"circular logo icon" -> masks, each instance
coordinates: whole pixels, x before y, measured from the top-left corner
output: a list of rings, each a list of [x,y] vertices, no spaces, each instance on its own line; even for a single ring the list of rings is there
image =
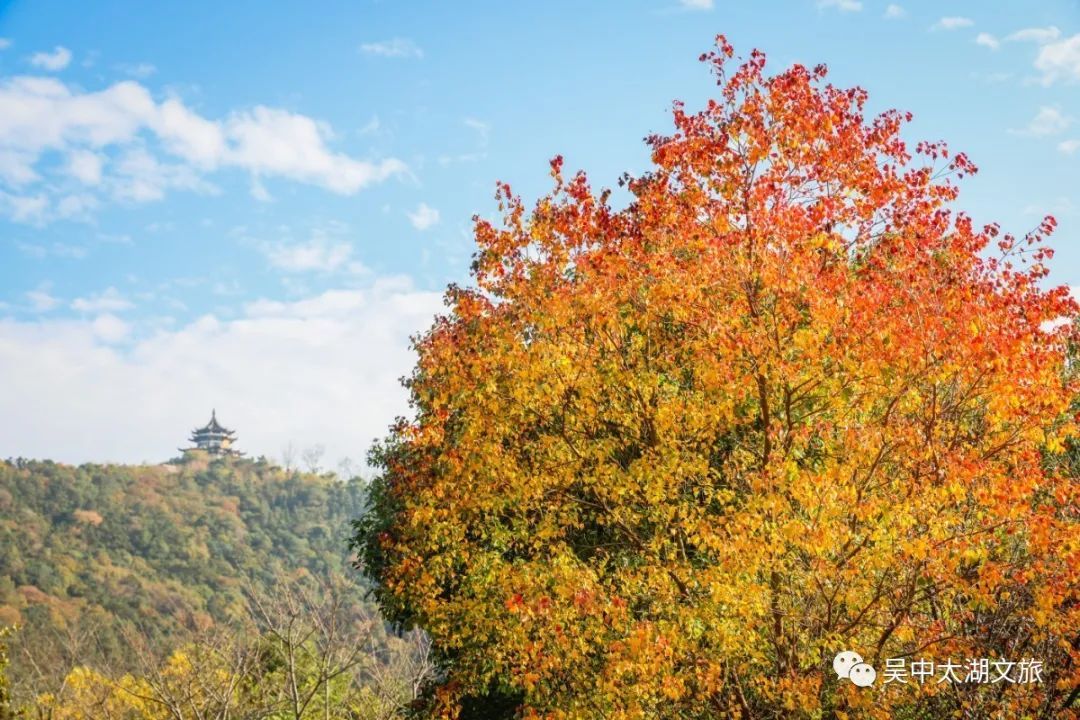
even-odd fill
[[[876,670],[870,665],[866,663],[858,663],[850,668],[848,676],[852,683],[860,687],[868,687],[872,686],[876,679]]]
[[[849,673],[852,667],[863,662],[862,656],[855,652],[851,651],[842,651],[835,656],[833,663],[833,668],[839,678],[849,678]]]

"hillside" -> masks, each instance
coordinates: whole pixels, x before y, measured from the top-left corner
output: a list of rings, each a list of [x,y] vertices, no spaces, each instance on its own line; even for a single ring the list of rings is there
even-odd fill
[[[286,471],[267,462],[231,458],[208,462],[205,458],[174,464],[151,466],[86,465],[75,467],[44,461],[0,461],[0,626],[20,624],[19,639],[36,647],[35,654],[67,655],[74,661],[123,657],[125,645],[121,637],[124,626],[135,627],[165,646],[191,629],[234,620],[245,613],[245,589],[271,586],[276,577],[306,570],[318,579],[337,573],[356,579],[349,567],[347,543],[350,521],[361,513],[364,493],[361,481]],[[44,659],[51,664],[72,664],[56,657]],[[364,600],[359,586],[354,594],[357,604]]]

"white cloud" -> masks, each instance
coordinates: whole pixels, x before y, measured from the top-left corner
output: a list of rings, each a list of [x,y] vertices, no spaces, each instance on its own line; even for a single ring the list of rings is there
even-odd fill
[[[974,21],[966,17],[950,16],[952,17],[942,17],[930,28],[933,30],[944,30],[949,31],[973,26]]]
[[[211,194],[216,192],[216,188],[202,179],[191,167],[177,163],[164,163],[142,148],[136,148],[125,153],[116,164],[117,170],[116,176],[111,183],[115,199],[139,203],[161,200],[168,189],[182,189]]]
[[[117,83],[102,91],[92,92],[73,91],[61,81],[52,78],[24,76],[4,79],[0,85],[0,104],[6,109],[0,116],[0,147],[18,149],[35,157],[46,149],[58,149],[73,145],[101,148],[105,146],[132,142],[139,130],[155,118],[157,109],[149,92],[139,84],[131,81]]]
[[[486,145],[488,141],[491,127],[488,123],[472,117],[466,117],[463,121],[466,127],[476,131],[482,144]]]
[[[40,161],[50,153],[61,153],[70,159],[61,170],[120,199],[139,202],[160,199],[170,187],[210,193],[214,188],[203,175],[231,167],[249,173],[254,181],[276,177],[311,184],[346,196],[408,170],[404,163],[392,157],[369,162],[329,148],[334,134],[328,126],[302,114],[264,106],[234,112],[220,119],[205,118],[173,96],[158,103],[147,89],[135,81],[118,82],[100,91],[81,91],[54,78],[25,76],[0,79],[0,182],[16,189],[45,179],[55,164]],[[3,202],[0,210],[14,218],[11,202]],[[45,183],[50,192],[60,192],[54,183]],[[178,162],[165,161],[168,155]]]
[[[12,43],[11,43],[10,39],[6,38],[0,38],[0,50],[4,50],[10,48]]]
[[[115,343],[124,340],[129,334],[131,329],[129,324],[113,314],[106,313],[98,316],[91,322],[91,328],[94,336],[104,343]]]
[[[1062,133],[1071,123],[1073,119],[1065,115],[1055,107],[1049,106],[1042,106],[1036,115],[1024,129],[1009,131],[1015,134],[1037,137],[1043,137]]]
[[[1045,43],[1040,48],[1034,64],[1036,68],[1042,73],[1042,82],[1045,86],[1061,80],[1072,81],[1080,81],[1080,32],[1072,37]]]
[[[843,12],[854,12],[861,11],[863,3],[859,0],[818,0],[817,4],[819,9],[834,8]]]
[[[150,119],[149,124],[160,137],[168,150],[200,168],[213,169],[223,161],[227,151],[225,135],[219,123],[205,119],[189,109],[178,98],[170,98],[163,102]]]
[[[41,288],[25,293],[25,297],[30,303],[32,309],[36,312],[47,312],[57,307],[61,302],[59,299],[53,296],[45,288]]]
[[[91,212],[97,209],[99,204],[95,196],[84,193],[77,193],[64,196],[56,203],[56,213],[59,218],[72,219],[89,221]]]
[[[429,206],[425,203],[421,202],[414,212],[407,213],[409,219],[414,228],[421,231],[427,230],[439,222],[440,215],[438,210]]]
[[[1060,30],[1054,26],[1049,26],[1044,28],[1027,28],[1013,33],[1005,38],[1009,41],[1028,41],[1040,44],[1051,42],[1060,37]]]
[[[74,178],[87,185],[99,185],[102,178],[103,158],[100,154],[87,150],[77,149],[68,154],[67,172]]]
[[[360,127],[357,131],[359,135],[367,135],[377,133],[382,125],[378,115],[373,115],[371,119],[364,125]]]
[[[105,291],[86,297],[77,298],[71,304],[71,308],[76,311],[89,314],[106,313],[114,313],[129,309],[134,306],[114,287],[109,287]]]
[[[424,54],[421,48],[416,45],[412,40],[404,38],[395,38],[384,41],[364,43],[360,45],[360,50],[363,54],[391,58],[411,58],[418,59],[423,58]]]
[[[54,318],[22,322],[0,318],[0,377],[5,378],[5,392],[0,394],[0,457],[14,456],[51,458],[61,461],[159,462],[176,455],[192,426],[205,420],[214,406],[223,422],[237,430],[240,449],[251,455],[277,457],[289,442],[300,448],[321,442],[331,458],[362,458],[373,439],[384,435],[396,416],[409,413],[406,394],[397,381],[414,366],[408,336],[428,327],[441,306],[439,294],[416,289],[406,278],[383,278],[362,289],[328,291],[292,302],[267,300],[251,303],[232,321],[210,316],[172,328],[166,323],[143,336],[114,315],[78,320]]]
[[[332,152],[324,145],[330,131],[309,117],[281,110],[260,106],[249,112],[234,114],[225,125],[232,146],[226,156],[228,162],[260,175],[276,175],[320,186],[340,194],[350,195],[365,187],[406,172],[404,162],[391,158],[376,162],[359,161],[347,155]]]
[[[714,6],[714,0],[679,0],[682,7],[691,10],[711,10]]]
[[[1000,42],[994,35],[984,32],[980,32],[975,39],[976,44],[990,48],[992,50],[998,50],[1000,47]]]
[[[250,189],[250,193],[253,198],[260,202],[273,202],[273,197],[266,188],[259,177],[255,175],[252,179]]]
[[[351,239],[349,225],[341,222],[330,222],[310,228],[305,237],[295,237],[290,226],[277,226],[272,230],[279,238],[268,240],[260,233],[253,233],[243,226],[234,227],[228,234],[263,255],[271,267],[289,274],[312,273],[325,273],[346,274],[353,277],[369,275],[371,271],[354,256],[355,246]],[[306,292],[303,279],[282,276],[282,281],[289,289]]]
[[[140,79],[148,78],[157,72],[157,67],[150,63],[143,62],[135,64],[121,64],[116,68],[133,77]]]
[[[901,19],[907,15],[906,11],[902,6],[895,4],[889,4],[886,8],[884,15],[884,19]]]
[[[1076,207],[1072,200],[1066,196],[1059,196],[1051,200],[1043,199],[1036,203],[1030,203],[1023,208],[1024,215],[1033,215],[1043,219],[1048,212],[1056,217],[1067,216],[1073,216],[1076,212]]]
[[[1080,139],[1069,139],[1061,142],[1057,146],[1059,151],[1065,154],[1070,155],[1074,154],[1078,151],[1080,151]]]
[[[43,260],[52,257],[66,259],[81,259],[87,257],[87,249],[83,246],[59,242],[54,242],[50,244],[32,243],[17,243],[16,247],[24,254],[38,260]]]
[[[44,223],[49,205],[49,200],[44,194],[28,195],[15,195],[0,191],[0,214],[6,214],[13,222],[36,224]]]
[[[1040,46],[1034,62],[1035,68],[1041,72],[1040,83],[1048,86],[1060,80],[1071,81],[1080,81],[1080,32],[1068,38],[1061,39],[1061,30],[1055,26],[1025,28],[1006,36],[1006,40],[1032,42]]]
[[[345,240],[335,240],[321,234],[317,234],[308,240],[300,242],[280,242],[263,245],[263,251],[272,266],[290,272],[300,272],[315,271],[330,272],[345,268],[352,258],[353,246]]]
[[[37,52],[30,57],[30,63],[36,67],[55,72],[62,70],[70,64],[72,58],[72,54],[70,50],[61,46],[56,46],[52,52]]]
[[[35,156],[21,151],[17,148],[0,149],[0,181],[14,187],[20,187],[35,181],[40,177],[34,168]]]

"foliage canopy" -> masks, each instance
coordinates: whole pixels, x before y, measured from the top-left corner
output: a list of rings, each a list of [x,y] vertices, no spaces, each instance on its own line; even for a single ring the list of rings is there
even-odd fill
[[[823,66],[765,75],[761,52],[739,62],[723,37],[702,59],[716,73],[719,95],[697,114],[675,104],[673,133],[648,137],[654,169],[625,181],[632,200],[617,210],[579,174],[565,178],[560,157],[551,162],[555,189],[529,210],[507,185],[499,185],[502,226],[477,219],[474,286],[448,289],[448,313],[416,342],[419,361],[408,383],[416,417],[400,421],[374,457],[384,471],[373,487],[374,512],[358,524],[357,544],[387,612],[430,633],[447,673],[430,698],[430,714],[454,718],[502,702],[508,718],[944,717],[961,708],[973,717],[1075,717],[1080,617],[1076,482],[1067,464],[1056,461],[1075,429],[1069,404],[1077,389],[1066,364],[1069,325],[1054,322],[1077,311],[1065,288],[1042,289],[1054,219],[1017,238],[953,210],[958,179],[977,170],[967,157],[935,142],[909,147],[899,134],[909,115],[896,111],[865,117],[866,92],[827,85]],[[1042,659],[1046,669],[1038,685],[908,685],[861,690],[831,673],[834,653],[854,649],[879,669],[888,657]]]
[[[366,492],[362,482],[287,471],[263,461],[228,459],[209,463],[198,459],[179,464],[151,466],[84,465],[76,467],[45,461],[0,461],[0,624],[22,627],[13,639],[11,675],[16,685],[24,684],[40,670],[54,677],[39,679],[47,688],[59,684],[72,666],[106,664],[124,671],[132,650],[124,636],[125,626],[134,625],[162,651],[181,645],[190,631],[246,617],[244,590],[247,582],[261,588],[272,586],[279,575],[323,578],[347,572],[350,557],[346,546],[350,520],[363,510]],[[352,603],[360,607],[366,602],[359,582],[353,582]]]

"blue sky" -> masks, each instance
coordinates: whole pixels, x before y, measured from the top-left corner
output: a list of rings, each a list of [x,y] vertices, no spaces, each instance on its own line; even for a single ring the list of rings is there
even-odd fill
[[[345,456],[357,459],[406,404],[396,380],[412,366],[406,337],[427,325],[446,282],[465,280],[471,249],[470,216],[492,214],[494,181],[505,180],[529,199],[548,188],[547,160],[558,152],[602,186],[648,166],[643,136],[668,129],[671,100],[700,105],[715,87],[697,57],[722,31],[742,54],[761,47],[774,71],[795,63],[827,63],[833,83],[866,87],[874,110],[896,107],[914,112],[909,139],[942,139],[973,157],[981,172],[965,183],[959,205],[981,221],[1024,233],[1050,212],[1060,221],[1051,281],[1080,286],[1080,4],[1076,0],[1020,3],[841,0],[741,3],[701,0],[511,3],[468,2],[174,3],[98,2],[91,6],[39,0],[0,3],[0,421],[0,456],[52,457],[70,462],[165,460],[215,405],[250,453],[279,456],[285,446],[325,445],[328,466]]]

